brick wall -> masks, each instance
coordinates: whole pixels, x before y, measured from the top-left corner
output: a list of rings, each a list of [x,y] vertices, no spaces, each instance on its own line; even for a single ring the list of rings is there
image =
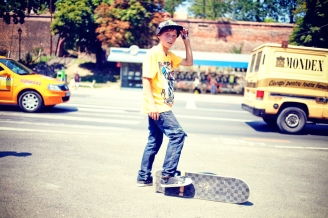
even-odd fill
[[[194,51],[203,51],[229,53],[234,46],[238,48],[243,44],[243,53],[250,53],[252,49],[264,43],[281,43],[282,39],[287,41],[293,30],[293,24],[264,23],[252,22],[237,22],[215,21],[208,21],[192,19],[173,19],[179,24],[189,29],[192,42],[192,47]],[[24,24],[12,24],[8,25],[1,21],[0,24],[1,35],[0,40],[0,49],[4,49],[11,52],[11,57],[17,59],[18,59],[18,49],[19,39],[17,31],[19,27],[22,31],[21,40],[21,57],[25,59],[25,53],[30,52],[35,48],[42,46],[44,49],[44,53],[49,54],[50,48],[50,16],[32,16],[26,18]],[[184,45],[182,40],[177,40],[172,50],[184,50]],[[58,44],[58,36],[52,36],[52,48],[54,54]]]
[[[249,53],[256,47],[264,43],[280,43],[284,40],[288,40],[293,30],[293,24],[266,23],[254,22],[240,22],[242,21],[234,22],[218,21],[188,20],[174,20],[179,24],[189,29],[193,51],[200,51],[229,53],[234,46],[238,48],[243,45],[242,53]],[[172,50],[181,50],[185,48],[182,40],[177,40]]]
[[[22,24],[7,24],[1,20],[0,23],[1,36],[0,39],[0,50],[5,50],[10,51],[10,57],[18,60],[19,48],[19,36],[18,31],[19,27],[22,31],[21,38],[21,58],[25,60],[25,54],[28,52],[32,52],[32,50],[41,46],[44,48],[44,53],[49,54],[50,52],[50,16],[33,16],[25,18],[25,22]],[[52,52],[55,52],[58,41],[58,36],[52,36]]]

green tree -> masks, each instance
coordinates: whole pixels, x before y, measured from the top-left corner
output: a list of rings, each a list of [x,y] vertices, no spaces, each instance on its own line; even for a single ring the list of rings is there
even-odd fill
[[[280,9],[281,13],[286,15],[282,17],[283,21],[287,21],[286,16],[288,17],[289,23],[294,23],[296,22],[295,17],[295,12],[297,5],[299,1],[297,0],[281,0],[279,1]]]
[[[233,0],[231,5],[232,5],[231,15],[232,19],[236,20],[251,21],[262,22],[266,20],[264,19],[270,18],[274,20],[274,21],[278,21],[282,14],[280,10],[279,0]]]
[[[154,35],[157,24],[162,21],[161,12],[163,11],[164,1],[162,0],[150,0],[138,1],[134,0],[128,1],[116,0],[111,2],[111,4],[103,3],[95,10],[96,22],[99,26],[95,31],[99,34],[98,39],[109,47],[116,46],[127,47],[133,45],[137,45],[140,47],[148,47],[152,45]]]
[[[43,10],[46,8],[51,8],[49,7],[50,3],[50,0],[0,0],[0,18],[3,18],[3,21],[9,24],[12,22],[15,24],[20,23],[24,23],[24,18],[26,17],[26,13],[29,14],[33,9],[33,12],[38,13],[39,10]],[[55,1],[56,0],[52,0],[53,5]],[[54,11],[54,6],[53,9]]]
[[[189,12],[198,18],[202,18],[206,19],[215,20],[219,18],[226,17],[227,14],[231,12],[231,0],[192,0],[191,3],[191,7],[189,8]]]
[[[25,13],[25,11],[27,7],[26,1],[24,0],[0,0],[0,17],[3,18],[3,21],[10,25],[11,21],[15,24],[20,23],[24,23]],[[11,18],[10,13],[12,16],[12,21]]]
[[[252,0],[238,0],[233,2],[234,7],[233,8],[231,12],[231,16],[233,20],[252,21],[256,21],[255,19],[257,7],[256,3]]]
[[[54,19],[51,25],[52,30],[54,34],[59,34],[60,38],[64,39],[65,43],[65,48],[75,50],[80,49],[87,52],[96,54],[96,64],[98,68],[101,68],[102,62],[102,55],[101,42],[97,38],[96,30],[97,26],[95,23],[94,11],[97,5],[94,4],[94,1],[90,0],[58,0],[56,3],[56,12],[54,15]]]
[[[173,16],[174,13],[176,8],[177,7],[183,3],[184,2],[186,1],[184,0],[165,0],[165,2],[164,9],[168,12]]]
[[[291,36],[289,41],[291,44],[298,45],[323,48],[328,48],[328,37],[327,39],[328,31],[328,15],[327,11],[328,5],[328,0],[306,0],[302,6],[300,6],[298,11],[302,12],[302,10],[305,10],[305,14],[303,18],[302,17],[298,19],[294,28],[293,34]]]

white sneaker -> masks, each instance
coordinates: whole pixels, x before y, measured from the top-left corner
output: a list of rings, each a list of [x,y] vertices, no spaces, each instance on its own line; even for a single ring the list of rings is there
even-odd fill
[[[182,176],[176,176],[172,177],[168,176],[163,176],[160,182],[160,186],[163,187],[177,187],[186,186],[192,183],[192,180],[189,178]]]

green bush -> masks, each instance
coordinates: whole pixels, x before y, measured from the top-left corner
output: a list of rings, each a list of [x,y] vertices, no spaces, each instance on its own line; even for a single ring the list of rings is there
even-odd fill
[[[27,53],[26,53],[25,57],[25,61],[28,66],[32,61],[33,61],[32,56],[29,52]]]
[[[41,49],[41,54],[44,50],[43,46],[38,46],[40,47],[33,48],[32,53],[34,56],[38,56]]]

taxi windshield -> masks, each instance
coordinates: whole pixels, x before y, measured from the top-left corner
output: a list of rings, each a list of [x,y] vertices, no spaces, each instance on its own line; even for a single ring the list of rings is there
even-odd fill
[[[4,59],[0,58],[0,62],[10,69],[11,70],[17,74],[21,75],[25,75],[34,74],[34,72],[30,69],[23,65],[13,60],[9,59]]]

